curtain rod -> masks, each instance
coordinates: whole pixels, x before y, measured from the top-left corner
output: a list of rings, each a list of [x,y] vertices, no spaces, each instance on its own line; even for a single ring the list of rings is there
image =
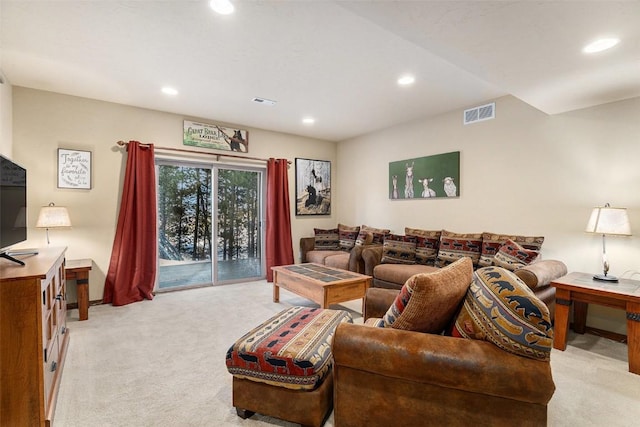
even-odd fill
[[[200,151],[167,147],[154,146],[154,149],[158,150],[173,151],[191,153],[198,154],[211,155],[216,156],[216,159],[218,162],[220,157],[227,157],[245,159],[259,161],[263,161],[267,162],[269,160],[267,159],[247,156],[231,154],[216,153],[212,153]],[[117,145],[122,146],[126,146],[130,142],[126,142],[121,140],[117,141]],[[142,146],[149,147],[150,144],[139,143]],[[287,161],[287,164],[290,165],[292,161]]]

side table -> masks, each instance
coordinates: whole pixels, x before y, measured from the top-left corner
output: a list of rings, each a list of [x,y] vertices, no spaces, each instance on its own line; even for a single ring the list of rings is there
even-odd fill
[[[574,332],[583,334],[585,330],[588,304],[597,304],[626,311],[629,371],[636,374],[640,374],[640,281],[620,278],[618,283],[613,283],[594,280],[592,274],[574,272],[550,282],[556,289],[556,303],[554,329],[554,348],[562,351],[566,350],[567,331],[569,323],[570,306],[574,306]]]
[[[88,319],[89,298],[88,286],[89,288],[89,272],[92,268],[93,259],[80,259],[76,260],[67,260],[65,267],[65,275],[67,280],[76,280],[79,316],[79,320],[83,321]]]

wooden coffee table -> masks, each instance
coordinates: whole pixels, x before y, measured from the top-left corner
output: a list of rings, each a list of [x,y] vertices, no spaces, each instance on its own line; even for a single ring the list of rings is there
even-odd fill
[[[371,283],[371,276],[364,275],[340,269],[328,267],[313,263],[272,267],[274,275],[273,286],[273,302],[279,302],[279,291],[281,287],[287,290],[317,303],[323,308],[328,308],[330,304],[363,298]]]
[[[621,279],[616,283],[612,283],[594,280],[592,274],[573,272],[551,282],[551,286],[556,287],[556,302],[554,332],[554,348],[561,350],[566,350],[567,331],[571,304],[574,308],[574,331],[578,333],[585,333],[588,304],[592,303],[614,308],[626,310],[629,371],[636,374],[640,374],[640,281],[625,279]]]

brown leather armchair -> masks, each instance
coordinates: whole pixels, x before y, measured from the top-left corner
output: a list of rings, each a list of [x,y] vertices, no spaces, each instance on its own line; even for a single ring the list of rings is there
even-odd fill
[[[340,324],[333,339],[334,371],[334,418],[336,427],[363,426],[367,427],[401,425],[413,426],[430,425],[464,426],[475,425],[508,426],[546,426],[547,405],[555,390],[549,362],[535,360],[507,353],[489,342],[354,324]],[[371,287],[367,292],[364,317],[382,317],[399,291]]]

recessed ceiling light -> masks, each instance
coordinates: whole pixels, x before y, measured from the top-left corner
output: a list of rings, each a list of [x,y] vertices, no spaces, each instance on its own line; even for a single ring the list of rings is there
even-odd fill
[[[412,75],[404,75],[397,80],[398,85],[403,86],[407,86],[413,84],[415,81],[415,77]]]
[[[311,117],[306,117],[302,119],[302,122],[307,125],[310,125],[315,123],[315,119]]]
[[[224,15],[228,15],[234,12],[234,7],[232,3],[228,0],[211,0],[209,3],[210,7],[217,13]]]
[[[621,41],[617,38],[604,38],[595,41],[585,46],[582,50],[585,53],[595,53],[603,51],[613,47]]]
[[[164,87],[161,89],[164,94],[174,96],[178,94],[178,92],[175,88],[169,87]]]

